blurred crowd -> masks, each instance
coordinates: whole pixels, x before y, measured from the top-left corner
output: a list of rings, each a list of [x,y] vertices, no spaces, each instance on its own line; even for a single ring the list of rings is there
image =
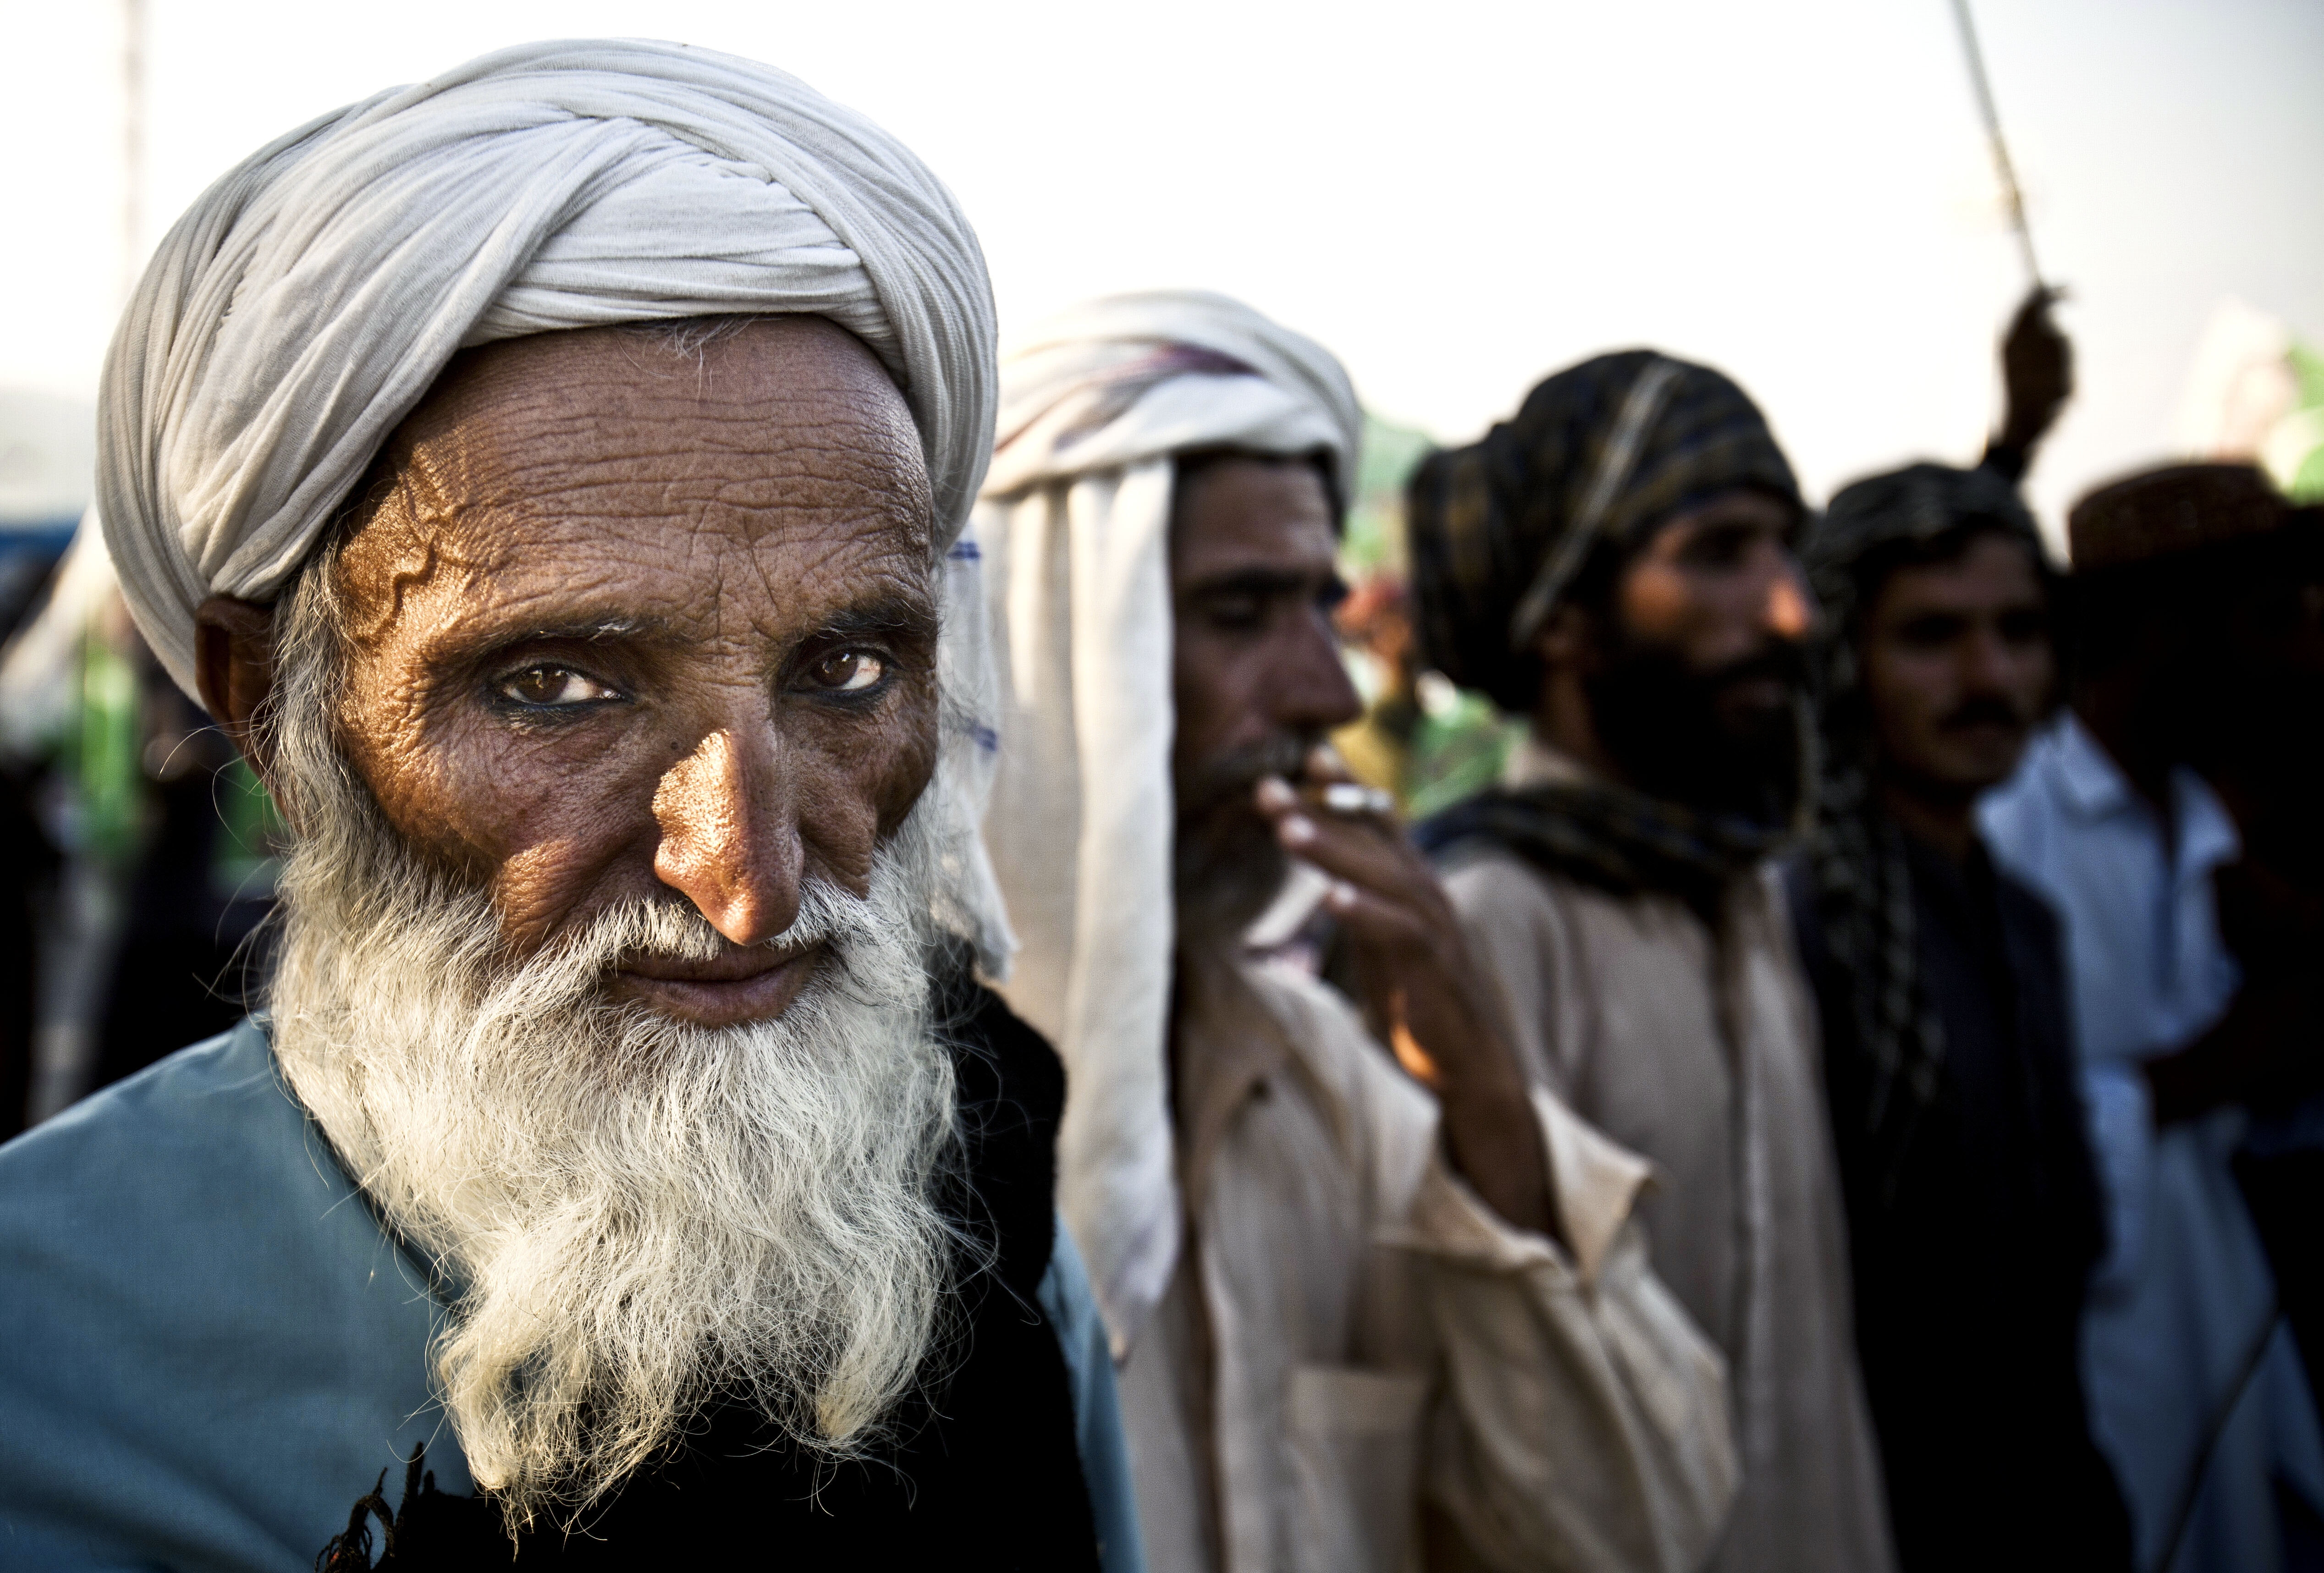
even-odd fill
[[[11,1135],[88,1093],[121,1080],[185,1044],[189,1023],[206,1033],[223,1030],[246,1012],[250,981],[263,975],[262,925],[271,906],[275,827],[272,805],[252,771],[195,703],[171,681],[130,620],[93,527],[47,564],[47,583],[0,612],[6,644],[0,663],[1,929],[23,942],[9,950],[6,1016],[0,1023],[0,1129]]]
[[[1919,464],[1845,485],[1821,512],[1804,507],[1754,409],[1715,373],[1646,354],[1601,358],[1551,378],[1477,446],[1428,456],[1411,481],[1404,572],[1360,575],[1339,619],[1374,680],[1364,716],[1336,737],[1353,770],[1411,805],[1477,945],[1510,994],[1534,1069],[1665,1176],[1646,1213],[1660,1271],[1748,1375],[1750,1339],[1734,1320],[1766,1286],[1708,1273],[1737,1209],[1734,1144],[1766,1128],[1778,1235],[1788,1146],[1812,1150],[1828,1126],[1833,1171],[1790,1175],[1803,1212],[1831,1201],[1844,1217],[1849,1315],[1901,1566],[2315,1566],[2319,1542],[2318,1218],[2324,1217],[2324,890],[2315,806],[2324,785],[2324,514],[2242,464],[2169,465],[2098,488],[2071,511],[2070,568],[2054,565],[2017,486],[2072,387],[2071,352],[2037,290],[2003,340],[2006,416],[1975,469]],[[1450,679],[1493,701],[1457,743],[1416,741],[1424,685]],[[1827,1314],[1765,1379],[1796,1393],[1847,1321]],[[1439,796],[1440,760],[1466,750],[1500,761],[1492,788]],[[1813,1295],[1813,1247],[1764,1268],[1794,1302]],[[1772,869],[1768,915],[1736,901],[1735,873]],[[1794,1302],[1769,1318],[1773,1348],[1829,1309]],[[1776,1043],[1754,1109],[1743,1064],[1756,1035]],[[1819,1448],[1849,1435],[1830,1412],[1801,1420]],[[1783,1063],[1821,1066],[1816,1086],[1784,1086]],[[1794,976],[1812,1019],[1784,1016]]]

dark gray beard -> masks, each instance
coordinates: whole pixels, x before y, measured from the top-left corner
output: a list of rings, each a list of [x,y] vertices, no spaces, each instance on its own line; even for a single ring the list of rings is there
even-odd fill
[[[1318,740],[1286,735],[1218,757],[1187,780],[1176,784],[1177,807],[1173,849],[1174,890],[1180,948],[1228,950],[1263,911],[1283,884],[1288,863],[1273,832],[1252,803],[1257,783],[1270,774],[1296,782],[1304,772],[1308,753]]]

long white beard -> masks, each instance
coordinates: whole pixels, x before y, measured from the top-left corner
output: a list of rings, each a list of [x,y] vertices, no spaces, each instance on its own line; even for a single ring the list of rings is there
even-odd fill
[[[512,1523],[597,1499],[665,1443],[713,1393],[751,1399],[801,1446],[841,1456],[870,1441],[935,1343],[957,1242],[930,1198],[954,1144],[953,1064],[931,1025],[927,986],[931,837],[918,814],[879,855],[868,900],[813,884],[785,944],[822,938],[830,949],[817,973],[780,1018],[732,1028],[701,1028],[603,998],[610,961],[642,951],[707,959],[720,942],[696,913],[680,904],[625,906],[521,964],[506,958],[486,899],[421,870],[339,760],[313,735],[285,738],[286,768],[305,767],[302,835],[284,875],[285,928],[270,1003],[274,1046],[290,1084],[391,1225],[436,1257],[458,1292],[433,1353],[442,1397],[475,1481],[502,1494]]]

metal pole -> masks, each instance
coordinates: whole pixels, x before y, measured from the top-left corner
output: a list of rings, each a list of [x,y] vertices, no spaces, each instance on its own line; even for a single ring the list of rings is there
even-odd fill
[[[1952,6],[1997,173],[2001,180],[2024,262],[2032,284],[2039,289],[2043,280],[2035,257],[2022,196],[2005,140],[1985,68],[1968,0],[1952,0]]]

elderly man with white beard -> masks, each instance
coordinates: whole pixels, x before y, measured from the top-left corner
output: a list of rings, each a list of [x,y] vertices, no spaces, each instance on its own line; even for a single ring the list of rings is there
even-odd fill
[[[108,358],[100,437],[100,504],[124,592],[150,643],[264,776],[291,826],[277,964],[262,1012],[0,1150],[0,1567],[220,1568],[931,1565],[961,1558],[1027,1569],[1139,1566],[1102,1329],[1050,1201],[1062,1078],[1051,1051],[970,976],[1009,942],[963,791],[991,734],[974,694],[974,558],[948,555],[988,457],[993,373],[990,292],[974,238],[945,190],[884,133],[775,70],[672,45],[528,45],[327,116],[268,146],[208,191],[161,244]]]
[[[1416,850],[1322,743],[1360,712],[1331,629],[1340,510],[1351,489],[1361,418],[1344,373],[1323,349],[1231,299],[1165,292],[1096,300],[1038,328],[1004,359],[996,459],[972,531],[999,624],[1001,747],[985,826],[1022,948],[1008,998],[1061,1045],[1071,1082],[1060,1143],[1060,1206],[1080,1241],[1121,1368],[1123,1412],[1148,1561],[1169,1573],[1445,1568],[1693,1569],[1707,1557],[1736,1485],[1722,1360],[1652,1273],[1630,1210],[1647,1171],[1544,1092],[1528,1093],[1490,985],[1468,961],[1452,912]],[[1260,952],[1320,897],[1353,948],[1370,1025],[1336,993]]]

